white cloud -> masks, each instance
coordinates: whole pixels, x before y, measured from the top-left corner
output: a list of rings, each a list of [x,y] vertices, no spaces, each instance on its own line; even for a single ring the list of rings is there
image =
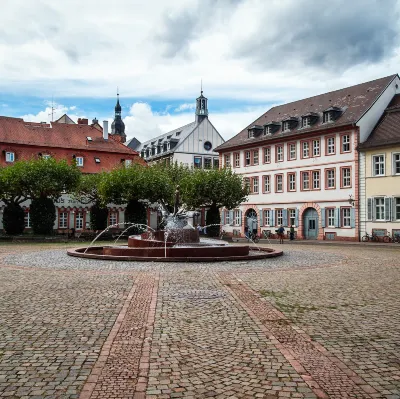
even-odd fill
[[[194,103],[182,103],[184,104],[180,104],[177,108],[174,109],[175,112],[180,112],[190,110],[192,110],[196,108],[196,104]]]
[[[68,113],[69,108],[61,104],[54,103],[53,105],[51,103],[47,103],[45,110],[40,111],[36,114],[26,114],[21,116],[25,121],[36,122],[51,122],[52,120],[56,120],[66,113],[76,122],[79,117],[83,118],[86,116],[83,114],[78,116],[74,114]],[[52,112],[52,107],[54,108]]]
[[[77,109],[77,107],[75,106],[71,106],[70,105],[69,110],[73,110],[72,111]]]

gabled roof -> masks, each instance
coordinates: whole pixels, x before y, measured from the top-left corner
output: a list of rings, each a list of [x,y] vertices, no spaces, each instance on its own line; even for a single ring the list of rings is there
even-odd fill
[[[379,147],[383,147],[393,145],[400,145],[400,95],[396,94],[389,105],[380,121],[365,142],[360,144],[358,148],[361,150],[366,149]]]
[[[143,143],[141,143],[139,147],[135,150],[139,152],[145,147],[151,147],[151,142],[157,142],[156,145],[158,145],[161,139],[163,144],[166,141],[171,140],[183,142],[186,137],[189,136],[197,125],[196,121],[188,124],[158,136],[151,139]],[[174,148],[168,151],[161,154],[157,154],[153,157],[156,157],[161,155],[163,156],[170,153],[173,153],[178,146],[178,143]],[[148,157],[147,160],[152,157]],[[177,135],[178,132],[178,137]]]
[[[65,114],[60,117],[60,118],[53,122],[54,123],[60,123],[73,124],[77,124],[66,114]]]
[[[113,140],[111,134],[109,140],[104,140],[101,131],[94,127],[87,125],[59,123],[45,124],[30,122],[26,122],[20,118],[16,118],[0,116],[0,143],[34,145],[48,147],[64,148],[101,151],[124,154],[137,155],[137,153],[116,140]],[[92,141],[88,142],[87,137],[91,137]]]
[[[347,125],[352,123],[356,123],[373,104],[397,75],[390,76],[338,90],[315,96],[305,99],[273,107],[249,125],[238,134],[215,149],[217,151],[225,150],[239,146],[248,146],[258,143],[275,139],[277,137],[293,136],[302,132],[309,132],[319,130],[325,127],[331,127]],[[319,115],[319,120],[310,127],[302,128],[300,122],[296,128],[284,133],[280,130],[276,133],[270,136],[263,135],[252,138],[248,138],[248,128],[254,125],[264,125],[274,122],[280,122],[293,118],[299,118],[312,112]],[[322,113],[328,110],[332,107],[338,107],[342,112],[339,118],[333,122],[323,123]]]
[[[138,140],[134,137],[125,144],[128,147],[134,150],[136,150],[140,145],[141,144],[139,140]]]

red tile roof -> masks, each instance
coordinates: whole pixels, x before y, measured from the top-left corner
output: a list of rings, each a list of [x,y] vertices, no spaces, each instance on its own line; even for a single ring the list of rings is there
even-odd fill
[[[330,92],[294,102],[273,107],[257,119],[250,124],[238,134],[215,149],[217,151],[221,151],[231,149],[240,146],[250,146],[256,143],[265,142],[281,137],[292,136],[319,130],[325,127],[331,127],[342,126],[357,122],[361,117],[371,106],[397,75],[392,75],[387,77]],[[281,123],[291,117],[298,118],[298,126],[288,132],[282,133],[281,129],[276,133],[269,136],[262,135],[257,137],[248,138],[248,128],[254,125],[259,125],[263,126],[269,123],[276,122]],[[323,123],[322,112],[331,107],[339,107],[342,111],[341,115],[335,122]],[[318,116],[318,121],[310,127],[306,128],[301,128],[301,117],[310,113],[316,113]]]
[[[370,148],[383,147],[393,145],[400,145],[400,94],[395,95],[391,102],[387,108],[383,116],[378,124],[365,142],[359,145],[358,149],[366,149]]]

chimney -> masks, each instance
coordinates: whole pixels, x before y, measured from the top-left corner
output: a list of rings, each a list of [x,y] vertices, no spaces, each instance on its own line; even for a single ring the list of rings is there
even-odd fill
[[[88,119],[84,118],[78,118],[78,124],[87,125],[88,125]]]
[[[103,138],[104,140],[108,140],[108,122],[109,121],[105,120],[103,122]]]

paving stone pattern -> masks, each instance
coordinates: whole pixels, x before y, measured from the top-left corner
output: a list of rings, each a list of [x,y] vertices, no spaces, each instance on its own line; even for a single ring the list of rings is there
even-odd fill
[[[400,280],[399,250],[379,250],[379,264],[377,264],[377,248],[285,246],[285,255],[279,258],[248,262],[161,264],[130,262],[110,262],[71,258],[55,246],[0,246],[0,398],[42,399],[46,398],[89,399],[209,398],[367,398],[400,399]]]

